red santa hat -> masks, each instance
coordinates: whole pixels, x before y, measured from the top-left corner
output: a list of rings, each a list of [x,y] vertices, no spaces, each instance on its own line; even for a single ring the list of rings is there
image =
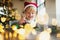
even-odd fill
[[[37,3],[29,2],[25,2],[24,5],[24,9],[25,11],[27,7],[32,6],[33,6],[35,10],[36,10],[38,6],[37,7]]]

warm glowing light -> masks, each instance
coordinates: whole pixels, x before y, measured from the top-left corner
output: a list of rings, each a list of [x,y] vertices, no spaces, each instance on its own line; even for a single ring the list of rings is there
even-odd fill
[[[5,27],[0,24],[0,32],[4,32],[3,28]]]
[[[23,28],[23,25],[21,25],[19,26]]]
[[[49,34],[46,30],[42,32],[38,35],[36,40],[50,40],[50,32]]]
[[[0,29],[0,32],[4,32],[4,30],[2,29]]]
[[[17,30],[17,29],[16,25],[13,25],[12,28],[13,30]]]
[[[3,17],[1,17],[1,22],[5,22],[7,18]]]
[[[35,29],[33,29],[32,32],[33,35],[36,35],[37,33]]]
[[[25,29],[21,28],[19,30],[18,28],[18,33],[21,34],[25,34]]]
[[[25,40],[25,29],[21,28],[19,29],[18,30],[18,35],[19,33],[18,39],[21,40]]]
[[[4,25],[3,27],[1,23],[0,25],[0,29],[3,29],[4,27]]]
[[[52,20],[52,25],[56,25],[55,26],[57,25],[57,21],[54,17]]]
[[[17,37],[17,33],[15,31],[13,34],[13,37]]]
[[[12,33],[10,31],[9,36],[11,39],[12,37]]]
[[[18,37],[19,40],[25,40],[25,35],[23,35],[19,34]]]
[[[32,28],[30,24],[26,24],[24,30],[25,28],[25,34],[27,35],[32,31],[33,27]]]
[[[17,13],[15,15],[15,19],[19,21],[21,19],[21,15]]]
[[[2,34],[0,34],[0,40],[3,40],[4,39]]]
[[[57,33],[57,37],[60,38],[60,33]]]
[[[52,31],[51,28],[47,28],[46,32],[47,31],[49,33],[53,32]]]
[[[5,36],[6,39],[8,39],[8,33],[6,33]]]

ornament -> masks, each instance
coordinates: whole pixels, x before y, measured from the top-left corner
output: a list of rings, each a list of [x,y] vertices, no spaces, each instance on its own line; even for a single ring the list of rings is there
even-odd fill
[[[24,29],[25,29],[25,33],[27,36],[30,32],[31,34],[31,32],[33,28],[33,26],[32,28],[30,24],[25,24]]]
[[[17,29],[16,25],[12,25],[12,30],[17,30]]]
[[[1,22],[5,22],[7,18],[5,17],[1,17]]]
[[[15,19],[19,21],[21,19],[21,15],[17,13],[15,15]]]
[[[3,28],[5,27],[1,24],[0,25],[0,32],[4,32]]]

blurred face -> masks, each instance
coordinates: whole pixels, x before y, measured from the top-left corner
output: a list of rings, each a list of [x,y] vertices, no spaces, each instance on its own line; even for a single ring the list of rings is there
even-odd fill
[[[34,7],[28,7],[25,11],[26,19],[31,20],[31,19],[35,18],[36,15],[36,11],[32,8]]]

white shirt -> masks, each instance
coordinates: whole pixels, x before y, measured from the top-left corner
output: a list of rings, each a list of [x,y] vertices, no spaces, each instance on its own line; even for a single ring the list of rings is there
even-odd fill
[[[34,17],[32,20],[27,20],[26,18],[26,22],[31,24],[32,27],[35,27],[36,25],[36,21]]]

